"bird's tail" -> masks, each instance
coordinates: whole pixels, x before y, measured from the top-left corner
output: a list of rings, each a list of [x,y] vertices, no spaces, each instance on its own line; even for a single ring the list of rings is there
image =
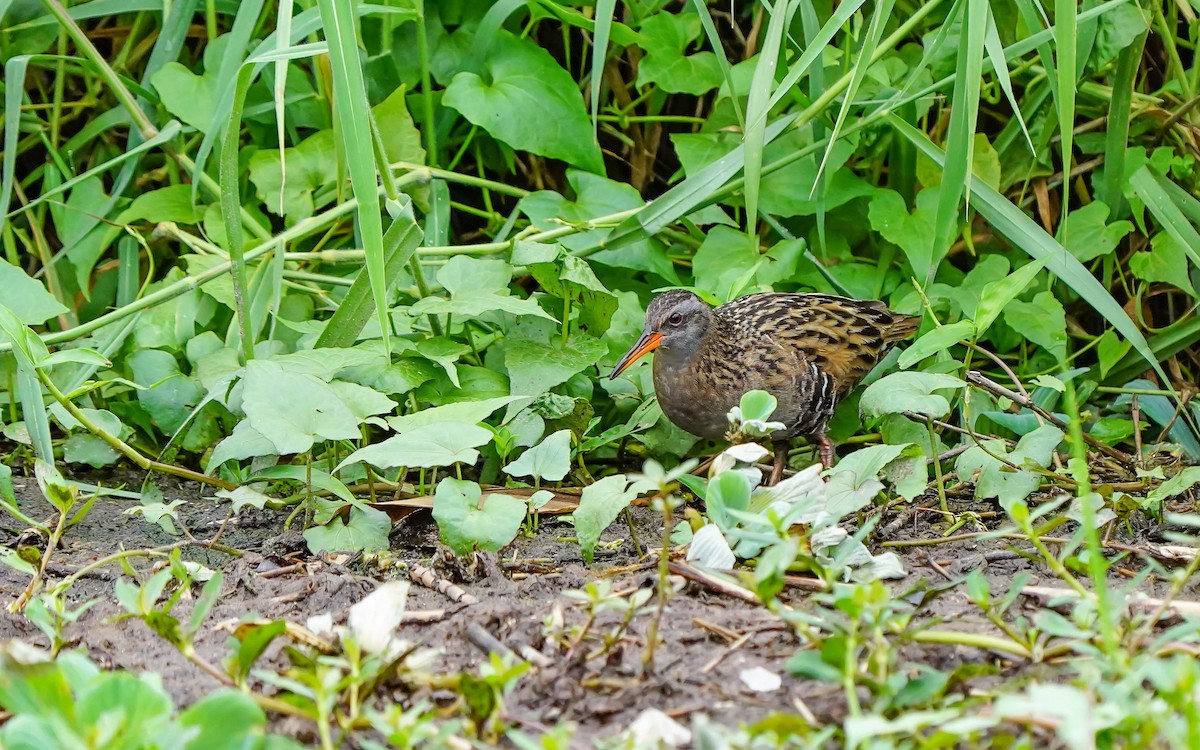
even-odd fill
[[[889,342],[897,342],[907,338],[914,334],[917,330],[922,319],[921,316],[894,315],[892,324],[884,333],[885,340]]]

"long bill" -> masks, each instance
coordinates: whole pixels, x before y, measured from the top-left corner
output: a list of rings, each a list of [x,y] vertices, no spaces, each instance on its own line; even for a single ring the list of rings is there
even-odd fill
[[[632,348],[617,364],[609,376],[609,379],[614,379],[623,371],[641,357],[654,350],[660,345],[663,335],[656,332],[649,332],[643,334]]]

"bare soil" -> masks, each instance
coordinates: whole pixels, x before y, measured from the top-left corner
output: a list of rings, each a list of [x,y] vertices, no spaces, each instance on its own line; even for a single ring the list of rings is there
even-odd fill
[[[604,536],[613,545],[590,566],[584,565],[570,525],[550,516],[533,538],[522,536],[500,557],[486,561],[477,577],[455,581],[479,601],[465,606],[419,584],[412,586],[408,610],[447,610],[438,622],[402,625],[402,637],[441,650],[437,669],[450,673],[474,669],[487,657],[468,632],[479,625],[510,649],[531,648],[549,656],[548,665],[527,672],[506,703],[508,720],[533,731],[567,721],[578,725],[577,746],[623,729],[644,709],[654,707],[685,721],[695,711],[724,724],[752,723],[776,711],[809,712],[821,722],[840,721],[847,707],[840,685],[789,676],[784,664],[805,645],[768,610],[688,581],[670,601],[660,632],[663,639],[651,668],[643,664],[649,616],[636,617],[625,636],[601,657],[594,640],[566,655],[546,638],[546,621],[561,616],[568,626],[583,623],[586,612],[562,593],[600,577],[612,577],[614,590],[653,585],[656,572],[640,562],[627,525],[619,520]],[[392,551],[380,561],[347,560],[342,564],[308,554],[297,531],[282,533],[285,513],[249,510],[231,518],[229,504],[217,504],[207,489],[165,478],[157,480],[167,502],[182,498],[181,523],[195,539],[209,539],[224,525],[219,542],[242,551],[240,558],[193,546],[183,556],[225,573],[224,592],[196,644],[199,655],[217,665],[230,654],[229,635],[214,624],[251,615],[302,623],[310,616],[329,612],[344,622],[346,611],[385,578],[401,576],[402,563],[427,563],[438,557],[437,530],[427,512],[414,514],[395,525]],[[1000,596],[1018,573],[1029,573],[1029,584],[1050,583],[1050,576],[1018,546],[1001,540],[970,540],[927,547],[898,548],[909,576],[888,586],[917,607],[917,621],[968,631],[995,632],[966,597],[960,578],[972,569],[983,569]],[[113,592],[119,568],[112,566],[86,575],[69,592],[72,605],[99,600],[67,633],[102,667],[157,672],[178,703],[186,706],[219,686],[138,620],[112,621],[120,611]],[[116,550],[164,546],[183,539],[124,511],[136,501],[101,499],[82,522],[68,532],[48,571],[51,583]],[[1004,655],[971,648],[906,643],[900,654],[908,663],[954,672],[976,689],[1000,678],[1046,676],[1046,667],[1023,665]],[[936,539],[946,530],[939,514],[906,512],[884,514],[870,546],[877,550],[882,539]],[[25,619],[0,610],[0,642],[14,637],[45,646],[47,640]],[[36,519],[53,518],[32,477],[14,479],[22,509]],[[643,545],[660,538],[662,518],[645,508],[634,510],[636,536]],[[778,691],[755,692],[742,679],[743,671],[759,666],[784,678]],[[10,603],[28,583],[24,575],[0,565],[0,602]],[[14,545],[22,531],[7,517],[0,519],[0,544]],[[784,593],[789,605],[803,610],[812,593],[796,586]],[[451,699],[435,693],[406,694],[397,689],[395,700]],[[616,615],[600,617],[592,633],[604,633],[616,626]],[[1148,596],[1161,596],[1166,587],[1151,578],[1142,585]],[[1033,602],[1019,599],[1010,616],[1032,612]],[[283,575],[269,573],[295,561],[307,565]],[[265,657],[279,667],[285,661],[276,647]],[[306,729],[296,724],[284,728],[304,741]],[[134,567],[143,571],[152,563],[135,559]],[[137,487],[139,476],[118,477]],[[443,567],[438,572],[447,577],[459,575]]]

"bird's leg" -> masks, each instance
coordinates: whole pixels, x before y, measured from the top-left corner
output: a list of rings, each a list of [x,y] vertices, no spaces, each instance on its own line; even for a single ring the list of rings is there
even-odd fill
[[[773,470],[767,486],[775,486],[782,478],[783,472],[787,464],[789,444],[787,440],[773,440],[774,457]]]
[[[828,469],[832,468],[834,461],[834,444],[822,433],[814,437],[818,447],[820,460],[823,468]]]

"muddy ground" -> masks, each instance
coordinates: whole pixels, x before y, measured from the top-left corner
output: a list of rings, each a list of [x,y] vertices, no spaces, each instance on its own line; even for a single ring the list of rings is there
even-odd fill
[[[568,524],[550,517],[534,538],[521,537],[477,579],[459,582],[479,603],[464,605],[421,585],[412,586],[408,610],[446,610],[442,620],[401,626],[404,638],[440,649],[437,671],[454,672],[473,668],[488,657],[469,637],[468,626],[479,625],[514,651],[526,646],[553,655],[548,664],[525,675],[506,704],[509,721],[533,730],[566,721],[578,724],[577,746],[623,729],[645,708],[655,707],[686,721],[694,711],[730,725],[753,722],[777,710],[810,713],[820,722],[840,722],[846,707],[840,684],[789,677],[784,664],[804,645],[766,609],[689,581],[671,601],[663,625],[663,640],[652,671],[641,667],[648,617],[637,617],[623,640],[605,656],[588,661],[583,647],[568,660],[546,644],[544,620],[558,609],[568,625],[582,623],[586,613],[562,593],[598,577],[611,577],[616,590],[654,584],[654,570],[640,569],[627,524],[617,521],[604,537],[615,545],[586,567]],[[281,534],[285,513],[250,509],[231,519],[228,504],[215,502],[209,489],[160,477],[166,502],[181,498],[180,519],[195,539],[209,539],[224,524],[220,542],[243,552],[240,558],[203,549],[187,548],[183,557],[225,572],[224,590],[208,625],[251,614],[303,623],[309,616],[329,612],[339,619],[384,577],[403,575],[399,563],[428,562],[437,555],[437,530],[426,511],[399,522],[392,534],[395,555],[383,572],[359,559],[340,563],[308,555],[298,533]],[[186,706],[219,686],[139,621],[112,622],[119,609],[113,591],[119,568],[112,566],[84,577],[70,590],[71,603],[99,600],[66,634],[104,667],[157,672],[176,701]],[[898,548],[909,578],[888,583],[897,595],[924,585],[942,590],[937,596],[917,597],[918,620],[956,629],[994,632],[955,581],[973,568],[984,568],[995,591],[1003,592],[1018,572],[1029,572],[1031,584],[1055,582],[1010,542],[970,540],[930,547]],[[70,529],[48,572],[51,583],[116,550],[168,545],[182,538],[122,512],[136,500],[99,500],[81,524]],[[947,670],[972,662],[975,688],[1005,676],[1044,674],[1045,667],[1025,667],[1004,656],[976,649],[909,643],[900,652],[905,661]],[[937,513],[887,512],[879,523],[872,548],[878,551],[881,539],[932,539],[943,533]],[[32,478],[14,477],[22,509],[38,520],[54,517]],[[230,653],[227,633],[205,626],[196,643],[200,656],[217,665]],[[0,641],[15,637],[45,646],[47,640],[23,617],[0,612]],[[758,666],[783,677],[779,690],[755,693],[740,679],[743,671]],[[8,605],[26,585],[27,577],[0,565],[0,601]],[[638,538],[644,543],[658,536],[662,518],[640,507],[634,515]],[[22,530],[7,516],[0,520],[0,544],[13,545]],[[803,609],[812,592],[796,586],[784,592],[790,605]],[[1151,578],[1142,586],[1149,596],[1162,595],[1165,585]],[[308,729],[295,722],[280,727],[304,740]],[[285,664],[278,646],[266,656],[276,668]],[[310,563],[292,572],[271,572],[292,561]],[[1010,614],[1032,611],[1033,602],[1021,599]],[[448,696],[396,694],[398,701]],[[598,632],[614,625],[611,617],[600,619]],[[134,566],[144,571],[151,563],[139,559]]]

